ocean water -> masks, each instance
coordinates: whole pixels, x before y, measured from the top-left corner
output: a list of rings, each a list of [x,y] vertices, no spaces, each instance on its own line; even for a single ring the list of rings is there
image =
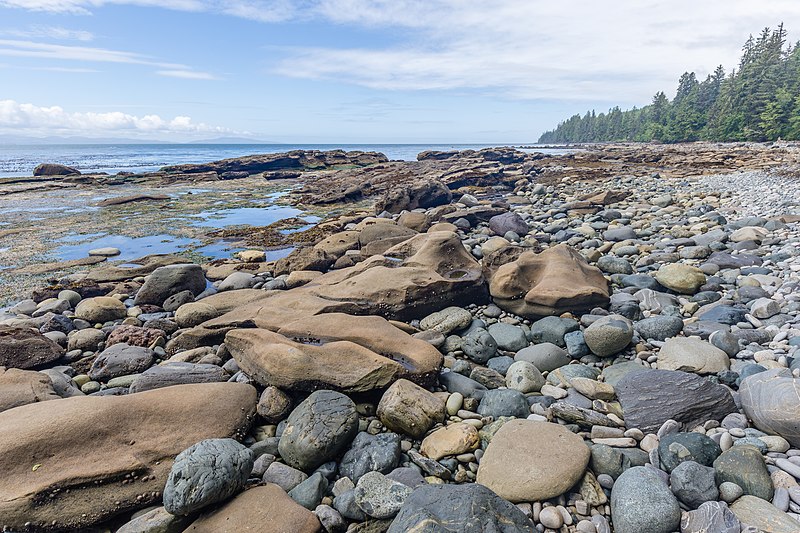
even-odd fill
[[[16,145],[0,144],[0,177],[30,176],[35,166],[43,162],[64,164],[78,169],[85,173],[94,172],[105,172],[111,174],[123,171],[130,172],[143,172],[154,171],[166,165],[209,162],[223,159],[257,154],[286,152],[292,150],[329,150],[338,149],[382,152],[391,160],[415,160],[418,153],[427,150],[456,150],[477,149],[505,145],[477,144],[271,144],[146,144]],[[524,151],[539,151],[547,153],[563,153],[567,150],[542,147]]]

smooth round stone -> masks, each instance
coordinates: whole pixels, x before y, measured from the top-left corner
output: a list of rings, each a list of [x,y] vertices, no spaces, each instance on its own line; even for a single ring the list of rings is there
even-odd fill
[[[488,331],[497,343],[497,347],[505,351],[516,352],[528,346],[528,341],[524,331],[519,327],[504,323],[499,322],[489,326]]]
[[[623,258],[610,255],[604,255],[597,262],[597,267],[599,268],[604,272],[611,274],[633,274],[633,269],[629,262]]]
[[[517,352],[514,358],[517,361],[526,361],[532,363],[540,372],[548,372],[569,364],[572,361],[565,349],[551,343],[548,342],[529,346]]]
[[[664,265],[656,272],[655,277],[658,282],[665,287],[681,294],[693,294],[697,292],[699,288],[706,283],[706,275],[698,268],[678,263],[673,263]]]
[[[449,416],[455,416],[462,407],[464,398],[463,395],[457,392],[455,392],[449,396],[446,402],[446,409]]]
[[[665,316],[654,316],[636,322],[634,326],[635,331],[639,334],[642,339],[650,339],[658,341],[663,341],[669,338],[678,335],[683,329],[683,321],[680,317],[667,315]]]
[[[716,485],[714,469],[697,463],[693,461],[687,461],[681,463],[674,468],[670,475],[670,487],[672,491],[681,502],[694,509],[706,502],[718,500],[719,492]]]
[[[507,371],[505,383],[508,388],[524,393],[539,392],[546,381],[536,366],[528,361],[520,360],[512,364]]]
[[[487,367],[503,375],[507,373],[509,367],[514,363],[514,358],[507,356],[498,356],[490,359],[487,363]]]
[[[736,500],[743,495],[743,490],[740,486],[735,483],[731,482],[723,482],[718,487],[720,498],[727,503],[731,503]]]
[[[477,475],[477,482],[487,487],[503,498],[515,503],[547,500],[563,494],[579,481],[584,473],[590,457],[590,451],[581,438],[558,424],[526,420],[512,420],[504,424],[492,438],[481,460]]]
[[[556,530],[560,528],[564,522],[561,514],[556,507],[550,507],[543,508],[539,515],[539,522],[547,528]]]
[[[677,500],[657,470],[647,467],[633,467],[626,471],[617,479],[612,490],[610,504],[615,533],[671,533],[680,529],[681,511]]]
[[[89,250],[88,255],[90,256],[109,257],[113,257],[121,254],[120,250],[118,248],[110,247],[105,247]]]
[[[541,319],[531,324],[529,338],[533,343],[551,343],[563,348],[566,347],[565,341],[565,337],[568,333],[578,331],[581,326],[573,319],[550,316]]]
[[[509,389],[493,389],[485,392],[478,408],[478,413],[482,416],[490,416],[496,419],[502,416],[510,416],[518,418],[525,418],[531,413],[525,396],[520,391]]]
[[[619,315],[604,316],[592,323],[584,332],[584,340],[593,353],[601,357],[607,357],[615,354],[621,351],[631,342],[633,335],[633,327],[631,321],[624,317]]]
[[[486,330],[481,328],[473,331],[463,337],[461,349],[468,358],[476,363],[483,364],[496,356],[498,344],[492,335]]]
[[[76,318],[83,319],[93,324],[122,319],[127,316],[127,310],[124,304],[118,298],[108,297],[99,297],[84,299],[76,306],[75,311]]]
[[[424,330],[433,330],[438,331],[445,335],[450,333],[468,327],[472,321],[472,316],[470,312],[460,307],[449,307],[427,316],[420,321],[420,327]]]
[[[720,455],[713,463],[718,483],[731,482],[740,486],[746,495],[750,495],[770,501],[773,495],[773,484],[761,453],[756,447],[746,446],[735,446]]]

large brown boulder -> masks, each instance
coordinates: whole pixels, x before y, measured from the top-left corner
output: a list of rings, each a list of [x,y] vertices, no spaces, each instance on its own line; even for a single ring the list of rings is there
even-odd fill
[[[245,491],[222,506],[201,517],[192,524],[185,532],[208,533],[238,533],[248,531],[257,531],[261,533],[316,533],[322,529],[316,516],[289,497],[284,490],[277,485],[269,483]]]
[[[528,318],[553,315],[560,315],[566,312],[579,313],[587,312],[595,307],[606,307],[609,302],[609,290],[608,283],[600,270],[592,266],[576,251],[564,243],[537,254],[530,252],[523,253],[516,261],[500,266],[491,279],[490,292],[496,304],[503,309]]]
[[[33,329],[19,326],[0,326],[0,365],[9,368],[32,369],[42,367],[59,359],[64,353],[64,349],[52,340]]]
[[[266,329],[234,329],[226,334],[225,344],[242,369],[261,384],[292,390],[312,390],[321,387],[351,392],[361,392],[386,387],[400,377],[422,382],[430,382],[441,366],[442,354],[428,343],[414,338],[397,328],[381,317],[358,317],[336,313],[308,317],[291,322],[273,332]]]
[[[256,391],[251,385],[230,383],[177,386],[123,396],[77,397],[26,405],[0,413],[0,521],[0,527],[15,530],[72,530],[99,523],[118,514],[159,502],[173,460],[178,453],[201,440],[212,438],[241,437],[255,415]]]
[[[6,369],[0,366],[0,412],[27,404],[51,400],[55,400],[61,398],[56,393],[49,377],[45,374],[38,372],[15,369]]]
[[[376,213],[387,211],[391,213],[398,213],[404,210],[412,210],[418,208],[429,208],[450,203],[452,199],[452,193],[448,187],[440,181],[435,179],[431,179],[413,183],[403,187],[396,187],[389,190],[376,204]]]

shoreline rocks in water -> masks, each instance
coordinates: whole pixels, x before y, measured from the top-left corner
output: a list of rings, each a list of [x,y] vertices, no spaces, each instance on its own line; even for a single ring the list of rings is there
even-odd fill
[[[198,265],[176,256],[145,256],[129,268],[113,261],[58,278],[0,315],[0,527],[17,531],[63,531],[95,527],[121,531],[407,531],[422,530],[599,533],[743,531],[750,527],[789,533],[800,531],[800,211],[800,182],[785,170],[797,162],[800,147],[717,146],[610,146],[557,157],[505,149],[421,154],[417,162],[389,162],[377,154],[298,152],[163,169],[152,177],[239,180],[240,173],[299,174],[303,184],[295,196],[320,204],[374,202],[375,211],[330,216],[286,259],[268,262],[259,248],[214,265]]]

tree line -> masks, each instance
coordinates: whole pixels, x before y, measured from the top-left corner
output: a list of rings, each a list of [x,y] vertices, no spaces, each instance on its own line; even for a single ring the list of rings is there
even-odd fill
[[[756,39],[752,36],[746,41],[738,68],[727,74],[721,65],[703,81],[698,81],[694,72],[686,72],[680,78],[675,97],[670,101],[664,92],[658,92],[648,106],[623,111],[617,106],[604,113],[587,112],[584,116],[577,114],[540,136],[539,143],[642,141],[656,141],[670,143],[704,140],[717,141],[749,141],[800,140],[800,43],[786,45],[786,32],[782,24],[776,29],[765,28]]]

